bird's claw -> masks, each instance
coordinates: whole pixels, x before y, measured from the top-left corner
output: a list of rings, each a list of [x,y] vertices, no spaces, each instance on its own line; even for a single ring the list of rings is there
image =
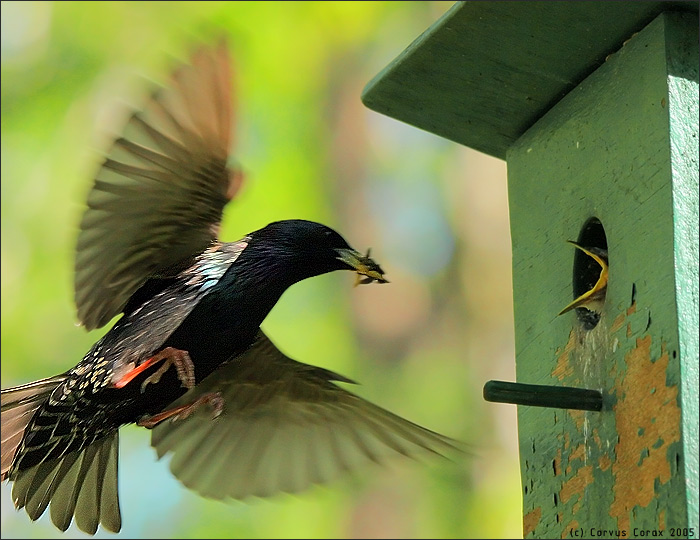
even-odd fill
[[[200,407],[206,404],[212,408],[212,420],[220,416],[224,409],[225,402],[220,392],[211,392],[203,395],[193,402],[189,404],[173,408],[149,417],[145,417],[138,420],[137,425],[151,429],[167,419],[174,421],[182,421],[190,416]]]
[[[212,410],[212,420],[220,416],[224,409],[225,402],[220,392],[211,392],[203,395],[191,404],[185,409],[178,413],[173,418],[174,421],[184,420],[190,416],[201,406],[207,404]]]
[[[161,378],[172,365],[176,368],[178,378],[181,382],[182,387],[189,389],[193,388],[195,384],[194,365],[187,351],[176,349],[172,347],[167,347],[152,357],[152,363],[162,361],[163,363],[156,372],[152,374],[141,383],[141,392],[143,393],[147,385],[152,383],[155,384],[159,382]]]

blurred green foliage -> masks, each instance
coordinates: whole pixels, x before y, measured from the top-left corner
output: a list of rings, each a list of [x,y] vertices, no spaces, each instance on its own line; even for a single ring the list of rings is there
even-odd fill
[[[416,422],[469,443],[470,454],[418,463],[398,459],[386,469],[371,469],[300,495],[225,504],[204,500],[184,489],[167,471],[167,461],[156,462],[147,431],[133,427],[122,428],[120,487],[125,538],[517,537],[521,535],[519,476],[514,408],[483,403],[480,387],[489,378],[513,378],[512,310],[505,164],[367,110],[360,103],[361,88],[452,4],[438,2],[2,2],[2,387],[52,375],[72,367],[106,329],[88,334],[75,326],[72,284],[73,249],[84,200],[103,148],[118,130],[125,114],[148,91],[144,79],[164,81],[173,56],[182,58],[199,41],[226,34],[235,59],[238,111],[236,156],[247,172],[247,183],[239,198],[227,208],[221,237],[229,242],[274,220],[292,218],[316,219],[338,229],[358,250],[370,246],[392,284],[352,288],[350,275],[325,275],[290,288],[263,325],[285,352],[302,361],[336,370],[363,383],[356,391],[366,398]],[[35,524],[12,507],[9,486],[2,486],[2,538],[61,538],[46,515]],[[65,537],[84,537],[73,525]]]

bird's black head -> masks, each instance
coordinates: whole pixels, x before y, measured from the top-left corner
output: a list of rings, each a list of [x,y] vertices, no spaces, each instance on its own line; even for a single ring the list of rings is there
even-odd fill
[[[306,278],[337,270],[352,270],[365,277],[361,282],[366,283],[373,281],[385,282],[382,268],[369,257],[369,253],[364,256],[349,246],[343,237],[331,228],[315,222],[303,220],[285,220],[272,223],[261,229],[250,234],[250,242],[242,255],[255,253],[263,259],[268,269],[274,269],[275,273],[284,273],[290,280],[290,284]]]

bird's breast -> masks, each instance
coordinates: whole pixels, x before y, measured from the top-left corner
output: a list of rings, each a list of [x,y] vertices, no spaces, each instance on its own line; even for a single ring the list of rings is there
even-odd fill
[[[200,301],[168,339],[164,345],[189,352],[195,367],[195,378],[198,383],[224,362],[244,352],[253,342],[263,320],[275,302],[267,304],[261,301],[228,291],[215,290],[203,297]]]

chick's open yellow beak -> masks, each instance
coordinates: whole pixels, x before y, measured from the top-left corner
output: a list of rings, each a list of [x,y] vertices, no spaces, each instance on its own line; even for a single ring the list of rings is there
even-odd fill
[[[384,272],[380,266],[370,256],[370,249],[367,250],[367,254],[363,256],[361,253],[351,249],[338,249],[338,259],[345,263],[357,272],[357,278],[354,286],[371,283],[375,281],[378,283],[388,283],[388,280],[384,278]]]
[[[581,295],[565,307],[558,315],[561,315],[575,308],[584,307],[593,311],[598,311],[604,300],[608,281],[608,267],[607,252],[604,250],[597,250],[601,253],[596,253],[588,249],[573,241],[567,241],[596,261],[600,265],[601,269],[598,280],[592,288]]]

